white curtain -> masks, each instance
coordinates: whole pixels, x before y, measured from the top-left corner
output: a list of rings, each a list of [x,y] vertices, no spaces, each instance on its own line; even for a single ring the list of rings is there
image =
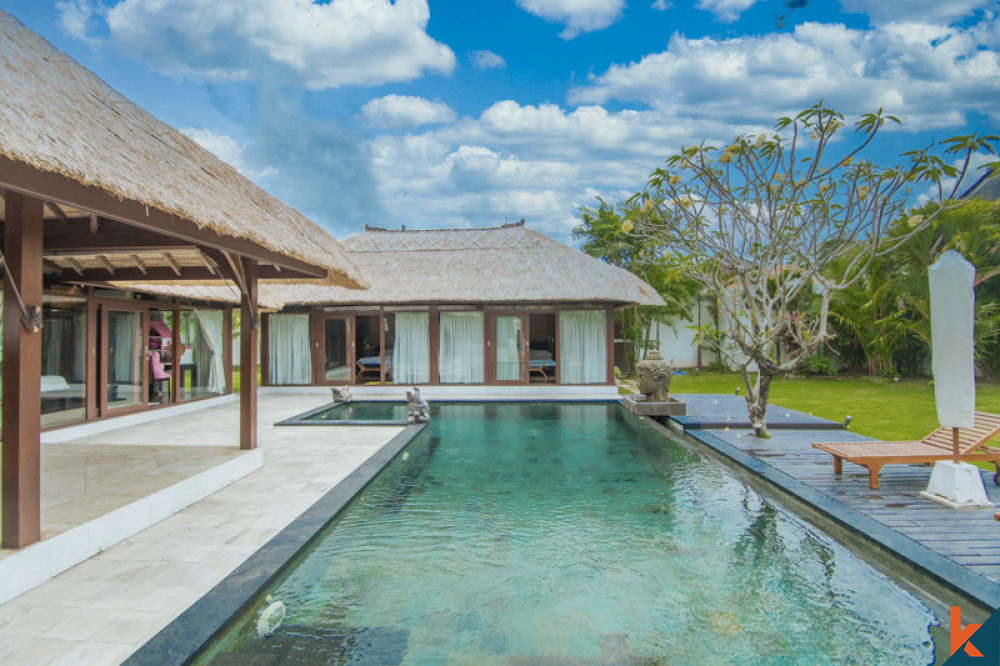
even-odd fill
[[[209,366],[207,389],[212,392],[221,393],[225,391],[225,377],[222,334],[223,320],[223,312],[214,310],[197,310],[196,313],[201,335],[211,355]]]
[[[560,384],[585,384],[606,383],[607,377],[606,313],[602,310],[584,310],[582,311],[564,311],[559,313],[559,360]]]
[[[522,361],[520,357],[521,338],[519,334],[520,328],[520,317],[506,316],[501,316],[496,319],[497,329],[496,351],[497,355],[497,380],[502,381],[513,381],[521,379],[522,371],[521,367]]]
[[[136,358],[138,327],[139,314],[128,312],[109,312],[110,346],[114,352],[111,365],[111,376],[108,382],[122,384],[133,384],[138,383],[138,376]]]
[[[392,368],[393,384],[420,384],[429,382],[430,368],[429,312],[398,312],[395,316],[395,335],[392,358]]]
[[[269,375],[272,383],[278,385],[311,385],[312,375],[310,344],[310,318],[308,314],[271,314],[269,321]]]
[[[484,318],[482,312],[469,312],[449,313],[440,314],[439,353],[440,383],[458,383],[471,384],[484,382]]]

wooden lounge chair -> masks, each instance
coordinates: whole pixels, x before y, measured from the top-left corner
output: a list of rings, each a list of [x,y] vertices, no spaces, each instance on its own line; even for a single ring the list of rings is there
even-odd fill
[[[865,441],[830,443],[812,443],[813,447],[832,454],[834,458],[834,474],[841,474],[844,460],[866,467],[869,472],[869,486],[873,489],[879,489],[879,474],[882,467],[887,464],[931,463],[953,459],[952,427],[941,427],[919,441]],[[964,462],[975,461],[988,461],[994,464],[994,482],[1000,485],[1000,449],[984,446],[989,440],[1000,432],[1000,415],[983,412],[975,412],[975,426],[971,428],[961,428],[959,432],[959,459]]]

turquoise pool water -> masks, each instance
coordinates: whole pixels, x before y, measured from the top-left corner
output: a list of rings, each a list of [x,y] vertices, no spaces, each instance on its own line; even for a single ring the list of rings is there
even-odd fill
[[[359,401],[355,402],[337,404],[318,412],[309,415],[305,420],[312,421],[351,421],[406,422],[408,410],[406,403],[399,402]]]
[[[270,594],[288,607],[283,626],[270,638],[256,638],[252,630],[263,601],[230,634],[212,663],[246,663],[252,659],[301,657],[311,649],[316,661],[364,659],[369,663],[460,664],[564,663],[925,664],[935,660],[930,627],[938,621],[923,604],[818,530],[763,498],[724,468],[660,436],[616,405],[551,403],[435,404],[431,425],[356,500]]]

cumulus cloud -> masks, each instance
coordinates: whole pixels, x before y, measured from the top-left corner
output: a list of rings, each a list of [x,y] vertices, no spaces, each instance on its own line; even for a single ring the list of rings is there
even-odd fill
[[[651,7],[659,11],[665,11],[673,6],[673,3],[667,0],[654,0]]]
[[[382,135],[372,140],[373,166],[379,185],[379,197],[394,217],[391,222],[423,227],[485,225],[526,217],[531,225],[567,242],[572,228],[579,223],[578,205],[592,205],[596,195],[619,200],[642,188],[655,165],[695,135],[728,138],[731,127],[710,122],[671,122],[659,112],[613,111],[592,105],[567,110],[553,104],[525,105],[506,99],[490,106],[477,118],[463,118],[456,123],[404,136]]]
[[[428,124],[453,122],[456,118],[455,112],[445,103],[432,101],[419,97],[393,94],[370,100],[361,109],[362,116],[367,124],[375,127],[390,128],[417,127]]]
[[[372,85],[411,80],[431,71],[450,73],[456,64],[453,51],[426,34],[429,12],[427,0],[333,0],[325,5],[306,0],[121,0],[103,12],[112,45],[132,57],[140,58],[162,73],[203,79],[214,82],[257,79],[269,76],[296,78],[311,89],[325,89],[348,85]],[[70,0],[59,5],[60,21],[69,34],[82,38],[88,34],[86,24],[95,15],[88,0]]]
[[[478,50],[470,53],[470,58],[474,67],[477,69],[482,70],[506,67],[506,61],[500,55],[488,50]]]
[[[250,164],[247,160],[245,146],[230,136],[205,128],[180,128],[182,133],[195,141],[204,148],[216,155],[219,159],[233,167],[249,179],[258,184],[277,173],[273,167],[266,166],[258,168]]]
[[[902,19],[918,20],[930,23],[948,23],[972,15],[975,11],[992,7],[995,11],[997,7],[997,0],[951,0],[944,2],[937,0],[894,0],[890,3],[883,0],[839,0],[844,11],[868,15],[874,24],[883,24],[896,22]]]
[[[851,30],[840,24],[805,23],[796,27],[794,32],[728,39],[689,39],[678,33],[671,38],[666,51],[645,56],[637,63],[611,66],[605,73],[591,77],[589,85],[572,90],[569,98],[573,103],[602,104],[610,100],[637,101],[680,117],[704,117],[726,122],[769,122],[780,115],[792,113],[823,99],[834,108],[851,115],[881,108],[904,119],[909,130],[959,125],[963,112],[978,111],[1000,121],[1000,111],[995,102],[1000,96],[1000,58],[996,49],[1000,40],[1000,20],[990,15],[978,24],[967,28],[897,23],[867,31]],[[941,104],[927,104],[928,99],[941,99]]]
[[[696,6],[699,9],[711,12],[720,21],[731,23],[739,19],[740,15],[746,10],[758,2],[760,0],[699,0]]]
[[[98,8],[89,0],[62,0],[54,4],[58,13],[57,22],[61,30],[75,39],[95,45],[99,44],[100,40],[92,36],[91,33],[98,17]]]
[[[549,22],[562,24],[566,27],[559,35],[565,40],[570,40],[583,33],[604,30],[619,19],[625,6],[625,0],[517,0],[517,5],[524,10]]]

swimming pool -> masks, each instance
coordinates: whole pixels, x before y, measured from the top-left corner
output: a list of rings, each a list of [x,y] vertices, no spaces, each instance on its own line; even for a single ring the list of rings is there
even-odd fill
[[[518,403],[434,404],[432,422],[317,540],[309,553],[269,593],[288,607],[284,623],[270,639],[252,635],[262,599],[214,649],[212,663],[243,663],[256,656],[277,658],[311,648],[322,659],[366,658],[381,663],[555,663],[595,661],[621,663],[781,663],[790,658],[803,663],[933,663],[934,649],[929,627],[938,621],[923,604],[815,528],[762,497],[722,467],[661,436],[614,404]]]
[[[405,402],[393,401],[379,401],[368,400],[350,402],[332,403],[280,422],[275,425],[406,425],[409,408]]]

